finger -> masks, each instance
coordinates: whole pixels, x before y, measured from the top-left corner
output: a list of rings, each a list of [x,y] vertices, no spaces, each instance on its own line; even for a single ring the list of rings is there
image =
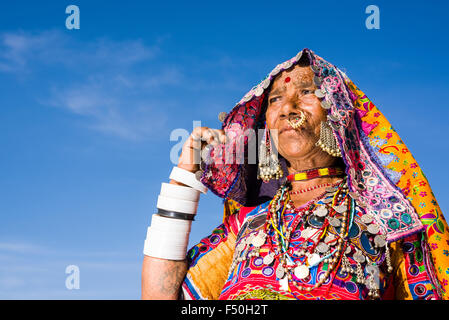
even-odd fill
[[[202,141],[208,143],[210,143],[214,138],[214,134],[212,129],[208,128],[202,132]]]
[[[212,145],[215,146],[221,143],[225,143],[226,139],[226,134],[225,136],[224,130],[218,129],[211,129],[209,128],[204,134],[204,139],[207,143]]]
[[[219,143],[226,143],[226,135],[223,129],[212,129],[214,133],[214,135],[216,139]]]
[[[187,147],[195,149],[199,149],[198,150],[202,148],[202,141],[204,141],[203,135],[204,135],[208,128],[206,127],[195,127],[190,136],[189,139],[186,144]]]

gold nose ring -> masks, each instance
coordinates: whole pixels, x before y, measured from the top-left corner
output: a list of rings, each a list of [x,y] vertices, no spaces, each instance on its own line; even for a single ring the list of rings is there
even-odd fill
[[[293,121],[289,119],[291,118],[287,119],[288,124],[294,129],[297,129],[301,127],[304,123],[306,119],[305,115],[301,110],[299,117],[295,117]]]

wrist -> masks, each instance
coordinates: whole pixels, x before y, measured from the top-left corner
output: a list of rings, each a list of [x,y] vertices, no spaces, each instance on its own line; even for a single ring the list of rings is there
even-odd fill
[[[190,172],[195,173],[200,169],[200,166],[197,164],[193,164],[183,163],[179,162],[177,166],[179,168]]]
[[[207,189],[202,183],[199,179],[196,174],[197,171],[195,172],[190,171],[178,166],[179,167],[173,167],[173,168],[170,174],[169,178],[192,188],[203,193],[207,193]]]
[[[143,251],[144,255],[156,258],[171,260],[185,260],[192,221],[193,221],[196,214],[200,193],[206,193],[207,189],[196,177],[194,173],[179,167],[174,167],[170,175],[170,183],[162,183],[160,194],[157,203],[158,213],[152,216],[151,226],[148,229]]]

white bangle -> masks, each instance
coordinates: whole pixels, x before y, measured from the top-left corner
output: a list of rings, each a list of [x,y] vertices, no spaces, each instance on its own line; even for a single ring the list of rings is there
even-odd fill
[[[197,190],[203,193],[207,193],[207,188],[199,181],[197,179],[194,173],[190,172],[186,170],[175,166],[171,172],[169,178],[184,184]]]
[[[162,234],[154,230],[150,229],[149,233],[149,237],[145,240],[143,253],[148,256],[156,258],[171,260],[184,260],[186,257],[189,235],[190,234],[186,234],[182,237],[178,236],[179,241],[176,242],[172,239],[176,239],[175,234],[170,233]]]
[[[162,183],[161,188],[160,195],[169,198],[173,198],[177,199],[190,201],[194,202],[198,202],[199,201],[200,193],[199,191],[194,189],[190,187],[181,186],[173,184],[166,183]]]
[[[143,253],[145,255],[157,258],[171,260],[185,260],[187,249],[191,225],[191,221],[173,219],[162,217],[156,214],[155,213],[152,217],[151,227],[148,228],[147,233],[147,237],[145,241]]]
[[[160,230],[164,232],[170,232],[189,233],[191,229],[192,220],[184,220],[164,217],[158,214],[153,214],[151,221],[151,228]]]
[[[157,208],[164,210],[190,214],[196,214],[198,205],[198,202],[196,202],[185,200],[170,198],[163,196],[159,195],[158,198],[157,204]]]

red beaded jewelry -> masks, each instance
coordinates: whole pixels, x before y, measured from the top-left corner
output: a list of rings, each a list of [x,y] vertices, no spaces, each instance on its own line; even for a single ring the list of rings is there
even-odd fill
[[[328,183],[316,185],[312,187],[307,188],[294,191],[290,191],[290,195],[293,195],[300,194],[314,190],[319,188],[332,186],[340,184],[341,181],[336,182],[338,183]]]
[[[344,174],[344,170],[342,168],[338,167],[331,167],[327,168],[319,168],[307,170],[300,172],[288,175],[287,179],[292,182],[297,181],[302,181],[320,177],[325,177],[340,176]]]

